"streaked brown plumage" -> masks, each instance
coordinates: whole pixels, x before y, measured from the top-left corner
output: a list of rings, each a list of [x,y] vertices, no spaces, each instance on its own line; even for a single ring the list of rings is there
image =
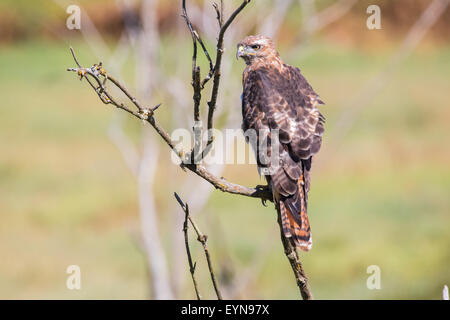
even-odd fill
[[[312,157],[320,150],[324,128],[324,118],[316,106],[323,103],[303,76],[298,68],[283,63],[271,39],[263,36],[249,36],[238,44],[237,58],[242,57],[247,65],[243,74],[243,91],[242,100],[243,128],[244,132],[251,129],[266,133],[257,137],[257,141],[252,146],[257,155],[258,167],[263,168],[267,167],[260,153],[260,140],[264,138],[267,143],[267,157],[271,155],[271,144],[275,145],[268,133],[279,129],[279,160],[277,164],[266,178],[272,189],[276,203],[280,208],[283,230],[287,237],[291,237],[295,244],[303,250],[307,251],[313,246],[307,212],[307,202],[310,185],[310,173]]]

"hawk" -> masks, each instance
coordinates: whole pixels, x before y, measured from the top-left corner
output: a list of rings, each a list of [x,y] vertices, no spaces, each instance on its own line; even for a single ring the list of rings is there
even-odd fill
[[[325,119],[318,109],[318,105],[325,104],[297,68],[283,63],[271,39],[264,36],[248,36],[237,45],[236,57],[244,60],[246,65],[243,75],[242,113],[244,134],[250,129],[257,132],[255,140],[250,143],[256,154],[258,169],[267,169],[265,176],[272,191],[275,204],[280,210],[283,231],[286,237],[291,238],[297,247],[308,252],[312,246],[312,240],[307,210],[308,193],[310,189],[310,174],[312,158],[319,150],[321,146]],[[278,155],[275,164],[267,164],[267,158],[274,154],[274,149]],[[272,133],[277,132],[274,140]]]

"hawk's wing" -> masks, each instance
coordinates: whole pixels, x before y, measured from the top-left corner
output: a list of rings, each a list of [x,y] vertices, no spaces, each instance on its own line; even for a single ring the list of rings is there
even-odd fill
[[[320,150],[324,128],[324,118],[316,106],[323,103],[302,75],[299,69],[284,64],[282,71],[275,68],[261,68],[247,72],[244,78],[244,86],[242,111],[243,115],[243,130],[251,129],[271,131],[275,129],[279,129],[280,155],[280,167],[271,174],[269,178],[275,190],[281,197],[281,206],[284,205],[290,212],[294,221],[290,221],[291,235],[298,244],[302,239],[306,242],[310,242],[309,225],[306,214],[307,196],[309,189],[309,172],[311,165],[311,157]],[[294,234],[296,228],[303,230],[298,240]],[[266,152],[270,157],[270,149]]]

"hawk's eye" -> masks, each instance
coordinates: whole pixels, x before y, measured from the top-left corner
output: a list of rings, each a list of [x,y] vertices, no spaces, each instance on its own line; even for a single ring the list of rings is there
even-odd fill
[[[253,45],[250,47],[255,50],[259,50],[261,46],[257,44]]]

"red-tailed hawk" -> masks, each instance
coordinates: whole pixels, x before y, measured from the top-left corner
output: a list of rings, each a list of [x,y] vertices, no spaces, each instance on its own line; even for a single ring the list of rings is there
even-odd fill
[[[298,247],[307,252],[313,246],[307,212],[307,202],[310,185],[310,173],[312,157],[319,151],[321,145],[325,119],[318,109],[318,105],[323,103],[304,77],[298,68],[283,63],[271,39],[263,36],[249,36],[239,43],[236,56],[244,59],[246,66],[243,75],[243,88],[242,103],[243,125],[244,135],[247,130],[256,130],[256,139],[251,143],[255,152],[259,169],[270,169],[265,176],[272,190],[276,205],[280,208],[283,230],[286,237],[290,237]],[[274,154],[273,149],[278,152],[278,158],[275,165],[268,163],[267,158]],[[278,132],[278,138],[276,144],[270,133]]]

